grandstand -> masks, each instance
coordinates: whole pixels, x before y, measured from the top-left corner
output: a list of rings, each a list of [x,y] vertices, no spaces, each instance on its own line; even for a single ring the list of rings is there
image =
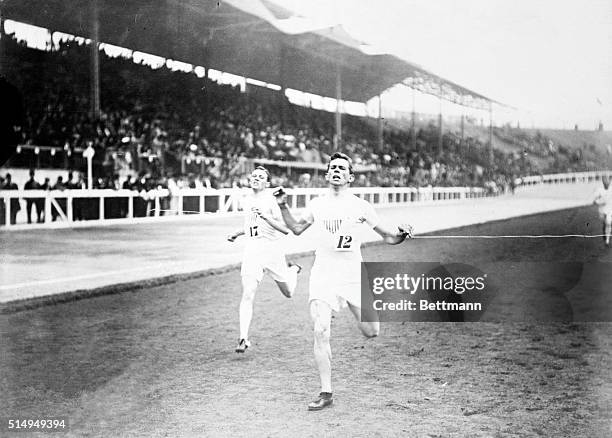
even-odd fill
[[[22,131],[22,143],[33,147],[22,148],[11,164],[23,167],[34,164],[33,148],[42,146],[43,157],[54,151],[56,158],[53,162],[82,171],[84,160],[74,161],[91,141],[96,152],[94,163],[95,178],[108,178],[119,171],[123,179],[131,171],[148,173],[159,179],[166,171],[174,174],[194,172],[201,178],[210,178],[212,187],[227,187],[233,185],[231,172],[240,157],[251,159],[259,158],[277,161],[295,161],[320,164],[334,149],[333,116],[327,112],[291,105],[285,101],[284,122],[281,127],[276,93],[249,86],[246,94],[231,86],[218,85],[187,73],[153,70],[121,58],[101,57],[101,118],[95,121],[90,118],[87,97],[87,70],[71,77],[75,65],[87,65],[88,49],[74,44],[63,44],[54,52],[43,53],[11,43],[7,57],[18,71],[8,72],[9,76],[33,93],[25,98],[29,108],[44,108],[45,113],[28,113],[28,125]],[[356,164],[392,167],[411,167],[415,181],[403,181],[418,186],[437,181],[422,181],[414,175],[420,167],[429,171],[436,157],[444,165],[451,166],[452,154],[461,153],[455,138],[445,138],[444,151],[432,157],[437,139],[435,128],[426,125],[416,133],[417,145],[412,151],[405,144],[410,141],[410,132],[386,130],[382,148],[377,144],[376,130],[368,120],[354,116],[345,116],[343,150],[355,157]],[[469,175],[464,171],[455,177],[441,180],[438,185],[466,185]],[[479,157],[486,145],[466,138]],[[208,169],[200,164],[222,160],[218,169]],[[135,159],[134,163],[126,163],[126,155]],[[30,57],[37,58],[38,62],[23,62]],[[471,184],[480,185],[485,181],[470,181]],[[206,83],[206,93],[202,92],[202,83]],[[71,92],[74,98],[65,99]],[[52,73],[39,74],[40,70]]]
[[[459,125],[445,122],[443,133],[435,123],[406,123],[386,121],[385,126],[376,118],[344,114],[343,120],[327,111],[291,104],[287,97],[295,86],[307,93],[333,96],[335,91],[325,87],[330,81],[315,81],[312,71],[308,80],[298,68],[284,72],[283,87],[229,74],[242,85],[221,85],[211,79],[229,76],[220,70],[199,68],[158,57],[157,62],[188,71],[150,68],[134,49],[146,43],[147,34],[134,36],[135,47],[121,51],[114,34],[102,28],[99,40],[105,39],[95,57],[99,72],[91,76],[92,51],[86,39],[63,32],[53,32],[44,51],[30,48],[15,34],[3,39],[4,74],[24,92],[27,113],[17,153],[7,167],[71,170],[86,174],[86,162],[81,153],[90,145],[94,148],[93,179],[95,188],[128,188],[130,179],[147,180],[150,187],[167,187],[169,176],[182,186],[233,187],[243,184],[240,177],[257,158],[269,161],[279,184],[291,186],[306,178],[313,187],[324,185],[317,166],[336,148],[349,153],[362,168],[372,186],[486,186],[494,182],[499,186],[508,186],[514,178],[531,174],[596,169],[602,151],[579,157],[566,148],[555,149],[554,158],[540,150],[548,142],[520,131],[510,132],[497,127],[487,134],[487,129],[463,120]],[[430,92],[437,82],[427,80],[429,72],[391,57],[374,56],[379,63],[373,64],[366,55],[356,53],[355,44],[348,36],[320,33],[302,35],[303,41],[290,40],[311,64],[322,62],[312,50],[313,42],[329,41],[326,54],[341,51],[363,70],[368,68],[368,90],[349,72],[338,78],[343,99],[365,99],[377,94],[406,74],[413,74],[415,87]],[[221,27],[236,39],[240,31],[231,30],[247,17],[259,19],[250,32],[258,32],[261,26],[278,26],[278,19],[230,2],[234,16]],[[31,15],[32,6],[8,2],[4,19],[13,17],[70,30],[77,24],[63,18],[62,26],[50,12],[45,18]],[[211,55],[210,65],[269,80],[276,76],[245,55],[241,65],[227,64],[227,60]],[[486,98],[447,81],[446,89],[452,89],[452,100],[462,95],[483,105]],[[182,46],[173,49],[191,62],[202,59]],[[288,60],[279,59],[281,71],[297,55],[281,44]],[[273,27],[274,45],[285,34]],[[225,49],[206,42],[211,53]],[[207,14],[221,14],[208,5],[204,9]],[[68,3],[57,2],[59,10],[69,10]],[[171,48],[160,44],[156,56]],[[387,62],[387,71],[379,70],[381,61]],[[333,72],[335,67],[324,65],[321,70]],[[103,7],[99,14],[112,14],[111,10]],[[16,181],[20,189],[26,181],[22,177]],[[231,42],[235,48],[245,43],[241,40]],[[97,92],[95,109],[90,97]],[[272,9],[272,14],[284,14],[279,9]],[[218,28],[206,23],[214,34]],[[96,76],[98,87],[91,89]]]

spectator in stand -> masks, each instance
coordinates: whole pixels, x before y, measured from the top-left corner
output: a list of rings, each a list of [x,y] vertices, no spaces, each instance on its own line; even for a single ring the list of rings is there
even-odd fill
[[[209,176],[213,187],[229,187],[237,175],[251,164],[243,159],[266,158],[319,163],[326,160],[333,149],[332,134],[334,130],[333,118],[329,113],[288,104],[284,123],[279,125],[276,111],[278,94],[252,86],[246,95],[236,87],[208,83],[205,95],[201,93],[202,81],[194,75],[162,69],[154,70],[121,58],[103,58],[101,79],[104,97],[99,120],[89,116],[87,78],[88,47],[62,43],[52,52],[39,52],[23,46],[9,37],[5,43],[6,64],[10,66],[8,78],[26,93],[24,100],[28,109],[20,140],[24,144],[41,144],[62,147],[69,153],[91,144],[95,149],[94,176],[105,178],[121,170],[158,174],[168,170],[175,174],[195,172],[202,160],[221,161],[209,170],[199,169],[198,177]],[[446,131],[442,137],[442,150],[438,150],[439,134],[435,123],[414,132],[389,126],[385,129],[383,145],[379,148],[376,129],[367,119],[345,115],[342,148],[355,158],[355,163],[397,169],[407,165],[410,170],[406,175],[376,172],[370,182],[374,185],[386,184],[437,185],[478,185],[514,174],[534,174],[538,171],[522,153],[515,156],[495,151],[493,163],[489,162],[485,144],[477,138],[465,137]],[[551,159],[551,172],[583,169],[589,162],[598,163],[597,157],[590,149],[576,152],[552,141],[540,133],[511,132],[495,129],[494,135],[531,155]],[[487,178],[477,175],[476,165],[487,169]],[[191,162],[189,170],[181,167],[188,157]],[[41,68],[51,73],[41,76]],[[67,161],[76,162],[73,153]],[[412,147],[413,135],[417,143]]]
[[[136,177],[132,175],[127,178],[126,179],[122,185],[122,189],[127,190],[131,190],[135,189],[133,188],[136,182]]]

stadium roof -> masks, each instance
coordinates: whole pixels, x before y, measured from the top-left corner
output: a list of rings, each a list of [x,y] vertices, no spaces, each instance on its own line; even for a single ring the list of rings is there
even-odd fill
[[[387,54],[372,54],[368,47],[353,38],[338,24],[318,29],[302,17],[298,17],[266,0],[97,0],[99,21],[99,41],[163,57],[206,67],[318,95],[336,98],[336,73],[339,64],[342,75],[342,99],[359,102],[365,102],[408,77],[419,78],[416,89],[435,90],[446,98],[468,104],[489,99],[429,72],[419,66]],[[3,18],[22,22],[80,36],[90,37],[92,28],[91,7],[96,1],[70,0],[4,0],[1,4]]]

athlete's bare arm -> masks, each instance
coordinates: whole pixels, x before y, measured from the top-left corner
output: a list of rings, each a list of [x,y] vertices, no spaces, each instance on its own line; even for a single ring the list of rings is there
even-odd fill
[[[263,213],[258,209],[256,208],[255,207],[252,211],[258,215],[261,219],[265,221],[272,227],[278,231],[286,235],[290,232],[286,225]]]
[[[598,192],[596,195],[594,200],[593,203],[597,205],[601,205],[605,203],[603,199],[603,198],[602,194]]]
[[[407,238],[412,238],[413,234],[413,229],[411,225],[405,224],[398,226],[398,231],[392,231],[386,228],[379,225],[373,228],[383,239],[385,243],[393,245],[401,243]]]
[[[238,237],[245,234],[244,231],[245,230],[240,230],[227,236],[227,240],[231,242],[234,242],[236,239]]]
[[[312,224],[304,219],[296,220],[291,213],[286,203],[279,205],[283,219],[288,228],[296,235],[300,235],[301,234],[312,225]]]
[[[286,198],[286,194],[282,193],[284,194],[279,195],[275,195],[284,221],[287,226],[292,233],[296,235],[300,235],[313,224],[304,219],[296,220],[291,213],[287,205]]]

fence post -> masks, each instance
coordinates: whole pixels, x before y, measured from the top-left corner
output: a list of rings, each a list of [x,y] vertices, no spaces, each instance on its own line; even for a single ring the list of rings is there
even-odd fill
[[[127,218],[133,218],[134,209],[133,202],[134,204],[134,199],[133,192],[130,192],[129,196],[128,197],[128,207]]]
[[[50,193],[47,191],[45,198],[44,211],[44,221],[46,224],[51,223],[52,219],[51,210],[51,200]]]
[[[5,224],[7,227],[11,225],[10,220],[10,212],[11,208],[10,197],[6,196],[4,196],[5,212]]]
[[[67,209],[66,213],[67,217],[67,222],[71,223],[73,220],[74,215],[73,214],[73,199],[74,199],[71,192],[69,190],[66,201],[67,203]]]
[[[105,216],[104,207],[104,199],[105,199],[103,194],[101,194],[99,200],[99,218],[100,220],[104,220]]]

